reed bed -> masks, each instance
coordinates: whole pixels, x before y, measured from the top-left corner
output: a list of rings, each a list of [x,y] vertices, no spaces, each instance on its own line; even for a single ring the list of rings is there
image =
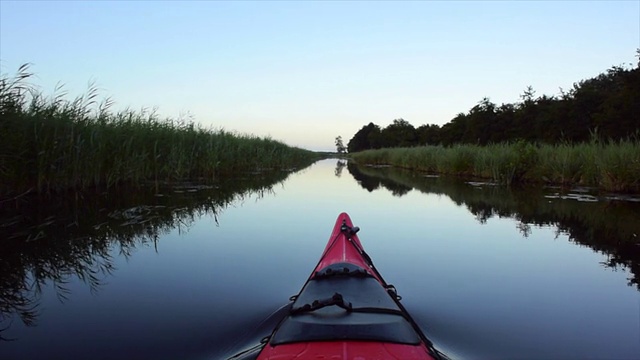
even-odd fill
[[[640,192],[640,142],[630,139],[613,142],[598,141],[595,137],[590,143],[546,145],[521,142],[493,144],[485,146],[467,145],[456,145],[451,147],[431,146],[369,150],[350,154],[351,159],[360,164],[389,165],[433,173],[483,178],[507,185],[517,183],[545,183],[572,186],[584,186],[597,187],[607,191],[626,192]]]
[[[90,87],[87,94],[70,101],[65,99],[65,93],[60,91],[50,97],[45,97],[27,82],[32,75],[23,65],[14,77],[0,76],[0,197],[27,191],[52,192],[73,189],[100,188],[104,189],[125,184],[130,185],[190,180],[212,180],[241,173],[261,171],[268,169],[289,169],[308,165],[318,157],[314,152],[289,146],[273,139],[235,133],[220,129],[206,128],[192,122],[179,119],[160,119],[153,110],[110,112],[112,101],[108,98],[98,103],[96,87]]]

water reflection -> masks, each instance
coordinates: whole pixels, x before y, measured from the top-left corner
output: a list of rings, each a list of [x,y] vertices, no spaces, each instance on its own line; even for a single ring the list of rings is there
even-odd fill
[[[334,173],[337,178],[341,177],[343,169],[347,166],[347,162],[346,160],[338,159],[336,163],[336,167]]]
[[[523,188],[496,186],[492,184],[465,182],[448,178],[441,178],[389,167],[361,167],[349,162],[348,171],[361,186],[369,192],[383,188],[389,190],[394,196],[402,196],[414,189],[421,192],[448,196],[458,205],[466,207],[476,218],[479,223],[483,224],[493,217],[504,217],[518,220],[517,228],[525,238],[531,233],[531,226],[555,226],[558,234],[567,234],[570,240],[606,255],[607,259],[602,265],[614,269],[628,269],[632,274],[627,283],[640,291],[640,203],[631,201],[611,201],[620,197],[603,196],[601,201],[577,201],[579,198],[558,196],[558,189],[548,189],[541,187],[531,187]],[[592,195],[588,198],[598,199]]]
[[[395,196],[402,196],[408,193],[412,188],[411,186],[407,186],[401,183],[383,176],[375,176],[375,172],[371,175],[358,169],[359,167],[349,162],[348,167],[349,172],[360,185],[362,187],[368,191],[371,192],[382,187],[390,191]],[[388,166],[368,167],[368,169],[372,171],[372,169],[381,169],[380,173],[380,174],[384,173],[382,169],[392,169]]]
[[[217,221],[218,214],[231,203],[249,196],[261,197],[272,192],[273,185],[284,181],[288,176],[287,171],[257,174],[210,186],[191,184],[166,185],[159,193],[124,188],[107,193],[91,194],[76,194],[54,197],[26,197],[0,203],[0,269],[0,340],[10,340],[1,335],[18,319],[28,326],[36,326],[39,306],[44,287],[53,286],[59,301],[66,301],[70,291],[67,285],[74,278],[81,279],[95,294],[104,285],[106,278],[116,270],[111,255],[115,249],[120,255],[129,258],[139,247],[157,246],[159,236],[175,229],[187,229],[202,215],[211,215]]]

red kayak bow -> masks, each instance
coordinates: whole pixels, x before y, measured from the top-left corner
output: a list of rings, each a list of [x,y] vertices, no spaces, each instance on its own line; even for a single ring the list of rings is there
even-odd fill
[[[290,312],[279,324],[270,336],[257,357],[258,360],[317,359],[439,359],[446,358],[435,349],[403,307],[394,287],[385,282],[364,250],[356,234],[359,228],[354,227],[347,213],[342,213],[338,217],[329,241],[319,261],[299,294],[294,297]]]

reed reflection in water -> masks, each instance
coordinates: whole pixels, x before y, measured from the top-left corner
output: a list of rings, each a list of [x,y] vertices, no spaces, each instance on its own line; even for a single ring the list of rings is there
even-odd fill
[[[167,186],[159,194],[123,191],[115,193],[60,197],[50,200],[34,198],[1,203],[0,296],[3,337],[16,340],[0,342],[0,359],[128,358],[183,359],[218,359],[254,344],[267,335],[290,295],[298,291],[323,248],[336,214],[347,210],[361,230],[361,239],[385,278],[396,286],[410,312],[442,351],[459,358],[577,358],[581,356],[633,358],[638,351],[636,314],[638,294],[637,203],[606,200],[582,201],[557,189],[519,189],[434,177],[388,168],[355,167],[342,160],[324,160],[298,173],[248,174],[213,187],[190,184]]]
[[[203,216],[210,216],[217,222],[218,214],[231,204],[251,196],[261,197],[271,193],[274,184],[282,183],[288,176],[288,172],[253,173],[215,186],[186,183],[167,185],[158,192],[123,188],[105,193],[62,194],[54,196],[30,196],[0,203],[0,238],[4,239],[0,246],[0,340],[17,340],[4,335],[16,320],[27,326],[36,326],[38,322],[39,304],[44,288],[52,286],[59,301],[66,302],[70,296],[69,282],[76,278],[84,282],[92,294],[97,294],[115,271],[113,252],[127,259],[133,256],[138,248],[153,247],[157,250],[159,237],[175,229],[187,229]]]

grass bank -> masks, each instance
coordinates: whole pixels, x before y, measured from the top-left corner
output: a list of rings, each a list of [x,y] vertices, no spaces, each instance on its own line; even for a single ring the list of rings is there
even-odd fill
[[[130,185],[189,180],[212,180],[231,175],[268,169],[288,169],[308,165],[318,157],[314,152],[290,146],[272,139],[240,134],[219,129],[205,128],[191,121],[160,119],[153,111],[109,111],[112,101],[108,98],[98,103],[96,88],[90,88],[87,94],[70,101],[61,93],[46,97],[27,82],[31,76],[27,66],[22,66],[14,77],[1,75],[0,83],[0,198],[27,191],[50,192],[72,189],[109,188],[125,184]]]
[[[625,192],[640,192],[640,142],[631,140],[607,143],[594,140],[589,143],[578,144],[538,145],[523,142],[495,144],[486,146],[464,145],[456,145],[451,147],[433,146],[369,150],[350,154],[351,159],[360,164],[389,165],[432,173],[482,178],[505,184],[522,183],[546,183],[571,186],[594,186],[608,191]]]

